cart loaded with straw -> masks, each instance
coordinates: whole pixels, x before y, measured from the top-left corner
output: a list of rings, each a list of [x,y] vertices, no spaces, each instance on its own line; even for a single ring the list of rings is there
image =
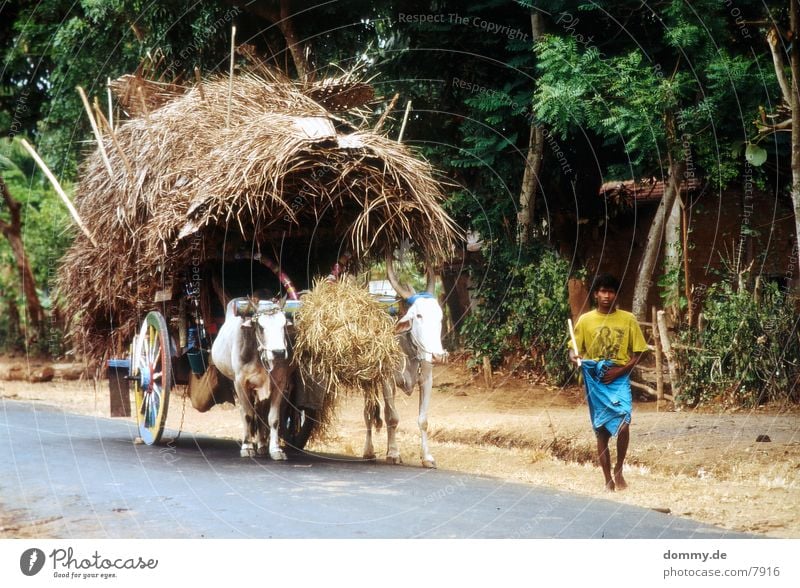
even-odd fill
[[[232,386],[210,366],[208,352],[228,301],[239,295],[277,302],[289,318],[303,311],[299,293],[312,287],[319,277],[335,280],[344,264],[361,268],[392,253],[402,242],[411,242],[420,258],[437,263],[450,255],[457,229],[442,208],[443,193],[429,165],[403,145],[379,132],[389,107],[375,123],[370,106],[377,103],[370,84],[344,76],[307,83],[296,82],[263,67],[256,72],[196,81],[191,85],[161,84],[138,73],[110,83],[126,119],[113,122],[85,100],[98,145],[84,163],[72,213],[80,229],[59,270],[59,293],[71,322],[69,333],[76,352],[99,365],[124,365],[124,377],[133,384],[140,436],[145,443],[157,444],[163,432],[171,389],[180,384],[196,410],[205,411],[218,402],[233,401]],[[321,419],[308,419],[322,410],[331,384],[312,379],[293,387],[281,422],[284,442],[301,449]],[[355,338],[318,323],[308,326],[306,339]],[[388,376],[394,362],[374,357],[380,377]],[[342,362],[356,350],[341,349]],[[374,384],[376,373],[360,375]]]

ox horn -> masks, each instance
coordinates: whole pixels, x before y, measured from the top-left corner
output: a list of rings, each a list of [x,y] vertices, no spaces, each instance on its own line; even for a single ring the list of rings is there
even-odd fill
[[[413,289],[407,286],[401,284],[394,271],[392,253],[387,251],[386,258],[386,265],[387,277],[390,283],[398,295],[405,299],[412,297],[415,293]]]
[[[435,295],[436,276],[433,267],[430,263],[426,263],[426,267],[427,283],[426,290],[430,295]]]

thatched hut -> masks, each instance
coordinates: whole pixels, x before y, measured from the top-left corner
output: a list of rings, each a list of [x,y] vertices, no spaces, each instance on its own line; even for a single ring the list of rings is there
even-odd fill
[[[366,119],[347,115],[372,95],[363,84],[318,83],[304,88],[277,74],[211,78],[187,89],[171,87],[159,94],[158,86],[135,77],[120,81],[116,88],[131,118],[105,134],[104,145],[110,167],[105,164],[98,149],[87,158],[76,193],[76,208],[99,246],[94,246],[85,234],[78,234],[59,271],[60,292],[72,321],[71,334],[78,352],[97,361],[124,351],[145,312],[158,307],[168,320],[179,315],[175,306],[187,286],[201,289],[200,305],[204,315],[212,314],[223,293],[237,295],[266,284],[275,291],[281,289],[276,277],[261,263],[271,259],[302,288],[309,286],[316,275],[325,275],[343,252],[352,252],[356,259],[381,256],[407,238],[428,258],[442,260],[451,250],[456,228],[441,206],[443,195],[430,166],[404,146],[370,129]]]

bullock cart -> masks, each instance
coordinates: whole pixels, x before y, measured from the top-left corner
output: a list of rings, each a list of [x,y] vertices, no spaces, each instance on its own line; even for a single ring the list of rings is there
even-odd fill
[[[371,86],[347,76],[300,84],[262,66],[257,72],[203,80],[191,85],[157,83],[138,73],[111,83],[126,119],[112,126],[97,112],[98,145],[84,163],[74,202],[83,225],[59,267],[59,290],[71,320],[70,337],[78,353],[102,366],[112,359],[117,373],[133,384],[136,416],[142,441],[155,445],[161,438],[172,391],[182,385],[194,408],[203,412],[217,403],[235,400],[231,385],[209,361],[208,352],[230,299],[240,296],[256,297],[254,304],[241,306],[251,314],[283,312],[290,318],[299,306],[298,294],[320,276],[336,275],[343,259],[360,268],[391,253],[402,241],[411,242],[427,261],[440,261],[451,254],[456,228],[442,208],[443,194],[430,166],[406,147],[379,132],[384,116],[375,124],[370,106],[376,103]],[[284,443],[301,448],[315,432],[315,412],[320,408],[320,387],[303,378],[299,368],[281,393],[289,396],[280,419]]]

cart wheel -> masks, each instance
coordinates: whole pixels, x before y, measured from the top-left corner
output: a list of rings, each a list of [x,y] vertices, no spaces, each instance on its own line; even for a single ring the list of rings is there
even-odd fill
[[[140,437],[148,445],[158,444],[163,432],[167,414],[172,375],[169,335],[164,317],[156,310],[147,314],[139,334],[135,337],[131,362],[131,374],[134,379],[136,413]]]

